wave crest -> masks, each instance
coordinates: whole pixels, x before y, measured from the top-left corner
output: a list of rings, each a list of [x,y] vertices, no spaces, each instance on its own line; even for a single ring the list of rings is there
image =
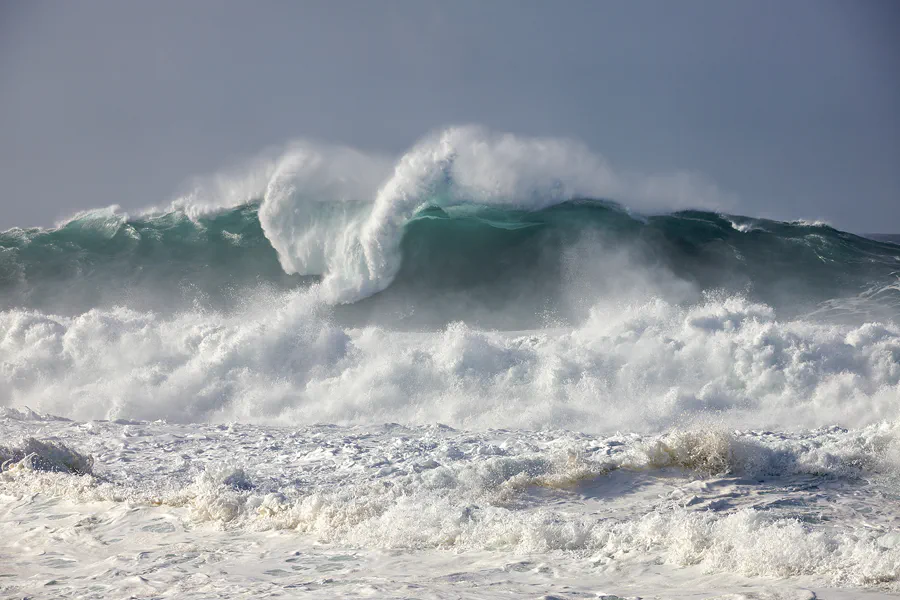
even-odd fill
[[[399,271],[402,262],[401,243],[407,223],[426,206],[449,207],[473,204],[537,211],[577,198],[616,198],[639,210],[721,207],[725,198],[714,186],[693,175],[682,173],[646,177],[617,174],[604,159],[580,143],[565,139],[520,137],[510,134],[495,134],[477,126],[449,128],[425,138],[396,161],[391,173],[385,159],[344,148],[299,146],[286,153],[275,168],[265,191],[259,218],[287,273],[323,274],[324,297],[335,303],[351,303],[387,288]]]

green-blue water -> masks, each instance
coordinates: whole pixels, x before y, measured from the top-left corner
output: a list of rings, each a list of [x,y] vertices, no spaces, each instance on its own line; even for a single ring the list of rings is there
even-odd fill
[[[402,243],[402,266],[392,285],[375,297],[359,301],[355,315],[401,298],[408,308],[455,298],[490,308],[518,307],[553,310],[561,289],[573,286],[579,277],[593,277],[590,294],[600,295],[637,269],[664,274],[698,289],[745,293],[790,314],[813,310],[838,315],[855,312],[886,318],[900,317],[900,245],[862,237],[821,225],[781,222],[692,211],[638,218],[610,202],[570,201],[539,211],[512,210],[470,205],[446,210],[432,206],[419,211],[406,226]],[[0,307],[26,307],[69,313],[104,304],[125,304],[162,310],[199,302],[218,308],[242,301],[248,289],[278,290],[307,285],[317,278],[285,275],[258,219],[259,202],[191,220],[182,212],[128,218],[102,211],[87,213],[55,229],[13,229],[0,234]],[[468,306],[453,300],[458,309],[448,308],[447,320],[461,317]],[[592,270],[609,262],[609,269]]]

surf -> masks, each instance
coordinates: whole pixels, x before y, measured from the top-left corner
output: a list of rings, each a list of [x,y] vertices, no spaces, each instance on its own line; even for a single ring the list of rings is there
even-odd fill
[[[224,555],[209,579],[218,594],[247,589],[242,570],[231,580],[220,565],[246,563],[246,547],[268,577],[281,578],[287,569],[328,574],[315,585],[333,592],[336,563],[355,571],[376,556],[381,587],[387,567],[433,582],[431,560],[459,573],[459,561],[479,561],[481,582],[497,576],[526,596],[537,588],[519,578],[551,576],[595,596],[599,585],[618,590],[625,577],[665,589],[696,590],[703,573],[740,591],[774,576],[782,588],[823,582],[847,587],[847,596],[897,590],[898,546],[890,500],[895,498],[900,457],[900,245],[844,232],[822,223],[740,216],[715,188],[687,175],[623,175],[578,142],[496,134],[476,128],[453,128],[430,135],[397,159],[304,141],[251,164],[244,172],[204,178],[170,204],[129,214],[115,208],[84,211],[51,228],[13,229],[0,234],[0,470],[5,510],[21,530],[14,538],[54,543],[61,554],[12,552],[12,570],[70,568],[64,554],[96,566],[96,549],[80,533],[60,546],[59,530],[104,536],[109,562],[126,551],[158,573],[171,571],[173,543]],[[78,580],[58,575],[51,589],[76,590]],[[134,577],[135,594],[146,594],[149,578]],[[349,593],[364,589],[348,574]]]

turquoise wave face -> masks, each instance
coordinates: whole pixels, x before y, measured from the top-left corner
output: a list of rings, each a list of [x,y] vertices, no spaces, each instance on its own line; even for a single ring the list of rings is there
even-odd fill
[[[262,283],[279,287],[297,285],[301,279],[285,275],[257,219],[257,203],[215,215],[192,220],[182,212],[128,219],[100,210],[76,218],[56,229],[15,229],[0,234],[0,300],[3,306],[21,306],[61,313],[79,312],[100,305],[123,304],[144,309],[164,309],[201,301],[223,306],[237,300],[235,290]]]
[[[380,295],[395,299],[429,290],[429,302],[450,307],[474,299],[497,308],[526,305],[531,314],[572,302],[589,305],[606,295],[640,301],[640,295],[628,295],[628,285],[656,295],[680,294],[687,301],[706,291],[738,292],[771,305],[785,318],[810,314],[840,320],[894,319],[900,316],[900,246],[861,237],[821,225],[789,223],[697,211],[686,211],[643,218],[635,217],[614,204],[587,200],[569,202],[536,212],[514,211],[472,206],[448,211],[433,208],[423,211],[408,225],[403,242],[403,265],[392,286]],[[454,315],[460,319],[470,306]]]
[[[566,202],[537,212],[471,205],[423,209],[406,225],[402,245],[402,267],[390,288],[351,307],[337,307],[337,316],[351,321],[393,317],[415,325],[420,318],[443,321],[478,319],[495,326],[522,326],[504,321],[496,315],[571,314],[605,296],[629,300],[629,290],[660,295],[680,294],[685,299],[713,290],[743,293],[773,306],[785,317],[812,313],[833,319],[894,319],[900,317],[900,245],[845,233],[823,225],[789,223],[692,211],[645,217],[634,216],[613,203],[587,200]],[[101,212],[86,214],[54,230],[11,230],[0,234],[0,294],[3,306],[24,306],[59,312],[82,311],[105,303],[166,310],[200,302],[221,309],[245,300],[248,290],[282,290],[310,284],[318,278],[285,275],[257,217],[258,202],[214,215],[193,220],[179,212],[132,219]]]

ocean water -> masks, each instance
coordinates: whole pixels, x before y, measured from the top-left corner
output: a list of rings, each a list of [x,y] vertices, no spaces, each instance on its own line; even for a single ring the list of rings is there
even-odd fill
[[[678,177],[623,178],[578,143],[492,134],[476,128],[453,128],[427,138],[398,159],[304,142],[237,175],[207,178],[172,204],[128,215],[114,207],[83,212],[49,229],[8,229],[0,242],[0,595],[37,598],[252,597],[540,598],[833,598],[888,597],[900,591],[900,247],[892,237],[860,237],[818,222],[780,222],[718,210],[702,187]]]

